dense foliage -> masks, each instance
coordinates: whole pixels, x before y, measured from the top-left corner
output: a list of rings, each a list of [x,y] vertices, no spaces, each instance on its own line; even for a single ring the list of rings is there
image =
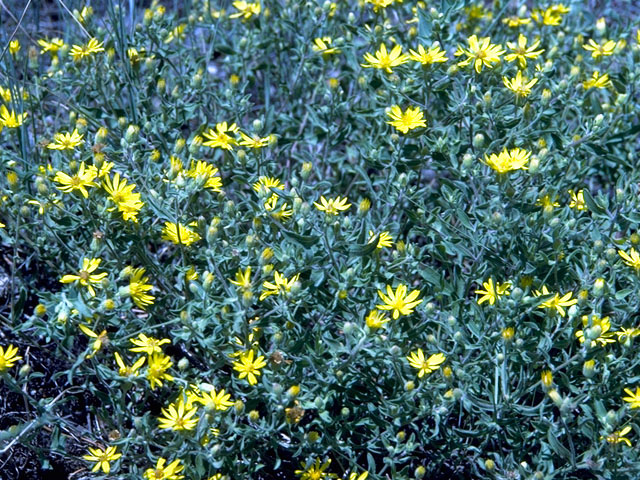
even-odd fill
[[[597,11],[580,2],[549,3],[380,0],[353,2],[266,0],[254,2],[194,0],[145,8],[114,0],[92,7],[58,2],[64,34],[38,27],[39,1],[3,19],[0,83],[0,237],[3,260],[0,339],[0,463],[11,478],[21,478],[27,461],[81,478],[166,479],[411,479],[416,478],[633,479],[639,470],[640,357],[634,343],[640,334],[639,131],[640,31],[633,4],[608,2]],[[16,19],[33,25],[27,30],[16,27]]]

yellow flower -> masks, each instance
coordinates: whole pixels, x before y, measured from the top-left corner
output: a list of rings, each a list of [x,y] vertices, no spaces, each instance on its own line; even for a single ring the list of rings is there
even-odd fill
[[[394,46],[390,53],[388,53],[385,45],[381,44],[379,49],[374,56],[370,53],[365,53],[364,58],[368,63],[360,65],[365,68],[372,68],[383,69],[387,73],[392,73],[392,68],[399,66],[407,62],[409,58],[406,54],[402,54],[402,46],[398,45]]]
[[[127,377],[133,376],[137,376],[139,370],[143,365],[145,361],[145,357],[141,357],[136,360],[132,366],[127,366],[117,351],[114,354],[116,362],[119,368],[118,372],[120,376]]]
[[[520,68],[525,68],[527,64],[527,59],[535,59],[544,52],[544,49],[536,50],[536,49],[540,44],[540,40],[536,40],[531,46],[527,48],[527,39],[523,34],[519,34],[517,46],[514,42],[507,42],[507,46],[514,52],[509,54],[505,55],[505,60],[512,62],[517,60],[519,62]]]
[[[546,370],[542,371],[541,376],[541,382],[545,390],[550,388],[553,384],[553,376],[551,370]]]
[[[263,292],[260,297],[260,302],[266,298],[271,295],[285,294],[291,291],[291,289],[295,283],[299,281],[299,274],[297,274],[290,279],[289,280],[277,271],[274,271],[274,283],[266,281],[263,282]]]
[[[76,62],[95,53],[101,52],[105,51],[104,50],[102,42],[98,42],[96,38],[91,38],[86,45],[73,45],[69,53]]]
[[[54,180],[62,185],[57,187],[58,189],[65,193],[70,193],[77,189],[86,199],[89,196],[87,188],[97,186],[93,180],[97,177],[97,170],[93,167],[86,168],[85,163],[82,162],[77,172],[72,177],[61,171],[56,172]]]
[[[531,16],[538,24],[553,26],[559,25],[562,19],[562,14],[567,14],[570,9],[561,4],[548,7],[545,11],[537,9],[533,10]]]
[[[80,324],[79,327],[81,331],[91,338],[96,338],[92,346],[93,351],[90,355],[89,353],[86,358],[91,358],[101,349],[103,345],[108,345],[109,341],[106,330],[104,330],[99,334],[96,333],[87,326]]]
[[[86,287],[92,297],[95,296],[95,291],[92,284],[101,284],[103,279],[109,274],[105,272],[98,274],[92,274],[99,266],[102,260],[93,258],[92,259],[84,258],[81,270],[79,271],[77,275],[71,274],[64,275],[60,280],[61,283],[74,283],[79,282],[82,286]]]
[[[485,154],[485,163],[499,173],[506,173],[515,170],[521,169],[526,170],[526,166],[532,153],[520,148],[516,148],[509,150],[505,148],[498,154],[492,153],[488,158]]]
[[[578,303],[578,299],[571,299],[572,295],[573,295],[571,291],[560,297],[560,293],[555,293],[551,299],[545,301],[538,306],[538,308],[546,308],[552,310],[556,310],[563,318],[566,314],[563,307],[569,307]],[[535,291],[534,294],[536,297],[548,295],[550,294],[546,286],[542,286],[542,291]]]
[[[387,317],[385,313],[377,310],[371,310],[366,318],[366,324],[369,328],[373,330],[381,328],[390,321]]]
[[[479,305],[487,301],[488,301],[490,305],[493,305],[497,299],[504,295],[505,296],[509,295],[508,289],[511,288],[511,282],[500,283],[496,283],[494,287],[493,279],[489,278],[487,282],[483,282],[483,286],[486,290],[479,289],[474,292],[477,294],[482,294],[483,296],[476,301]]]
[[[521,71],[519,70],[514,78],[509,79],[505,76],[503,76],[503,82],[506,87],[516,94],[516,96],[520,98],[525,98],[531,93],[531,89],[538,81],[537,77],[527,82],[527,78],[523,76]]]
[[[197,418],[192,418],[197,412],[197,407],[185,408],[185,403],[181,397],[177,402],[170,404],[167,409],[162,408],[161,410],[164,417],[159,417],[158,420],[160,429],[169,429],[175,431],[186,431],[193,430],[198,423],[199,419]]]
[[[84,143],[83,136],[75,128],[72,133],[56,133],[54,136],[54,141],[48,144],[47,147],[49,149],[62,150],[72,150],[76,147]]]
[[[0,346],[0,373],[2,373],[13,367],[17,361],[22,359],[23,357],[17,355],[19,349],[10,344],[6,347],[7,348]]]
[[[155,297],[146,292],[153,290],[153,285],[147,283],[149,279],[145,274],[145,268],[142,267],[130,270],[129,286],[125,290],[129,295],[134,303],[143,310],[154,303]]]
[[[220,411],[225,411],[234,405],[234,401],[230,401],[230,394],[227,394],[224,389],[222,389],[216,393],[215,389],[213,387],[210,392],[200,392],[199,396],[194,399],[194,401],[203,405],[207,411],[217,410]]]
[[[593,71],[592,78],[584,82],[583,83],[583,87],[587,90],[591,88],[606,88],[612,85],[609,77],[607,73],[600,75],[600,71]]]
[[[110,473],[110,462],[114,461],[121,457],[122,453],[117,453],[117,447],[113,446],[110,446],[105,449],[88,447],[90,453],[81,457],[85,460],[92,462],[96,462],[92,469],[92,472],[96,472],[101,469],[103,473],[108,474]]]
[[[337,476],[335,474],[324,472],[330,464],[331,460],[329,459],[321,465],[320,459],[316,459],[314,463],[309,463],[301,462],[302,470],[296,470],[294,473],[300,477],[300,480],[321,480],[325,478],[334,478]]]
[[[331,46],[333,40],[329,37],[322,37],[320,38],[315,38],[312,47],[313,51],[323,55],[324,58],[332,54],[340,53],[340,49]]]
[[[502,23],[506,24],[509,27],[514,28],[523,25],[529,24],[531,20],[528,18],[521,18],[517,16],[513,15],[515,16],[510,16],[502,19]]]
[[[108,194],[110,199],[115,203],[118,209],[122,213],[124,221],[132,221],[137,224],[137,214],[144,204],[140,199],[140,193],[132,192],[136,188],[136,184],[127,185],[127,180],[124,178],[120,179],[119,173],[115,173],[113,180],[108,176],[104,177],[103,187]],[[110,211],[115,210],[112,207]]]
[[[365,3],[368,3],[373,5],[374,12],[379,12],[377,11],[381,8],[385,8],[393,4],[395,0],[365,0]],[[398,0],[400,4],[403,0]]]
[[[184,465],[180,465],[180,459],[177,459],[165,466],[167,460],[161,456],[157,461],[157,462],[155,467],[147,469],[143,475],[145,480],[179,480],[185,477],[177,474],[184,469]]]
[[[438,44],[432,45],[427,51],[422,45],[418,45],[418,51],[409,50],[409,55],[411,60],[421,63],[423,65],[431,65],[435,63],[445,63],[448,59],[445,53]]]
[[[229,133],[236,133],[240,130],[235,123],[228,125],[226,121],[216,124],[215,130],[211,128],[206,132],[202,131],[202,136],[207,140],[202,143],[203,146],[214,148],[219,148],[232,151],[233,147],[237,145],[237,140],[229,135]]]
[[[153,337],[148,337],[143,333],[139,333],[138,338],[130,339],[130,342],[137,346],[135,347],[131,347],[129,351],[141,353],[145,353],[150,356],[156,353],[161,354],[162,352],[161,346],[165,344],[169,344],[172,342],[168,339],[157,339]]]
[[[625,388],[624,391],[628,396],[626,397],[621,397],[624,402],[630,403],[630,409],[635,409],[640,408],[640,387],[636,387],[635,393],[631,390],[629,388]]]
[[[200,235],[181,223],[176,224],[171,222],[165,222],[165,225],[162,231],[162,239],[170,241],[175,244],[181,244],[188,246],[200,240],[201,239]]]
[[[266,195],[266,194],[270,193],[272,188],[275,189],[284,190],[284,184],[278,179],[273,177],[261,176],[256,183],[253,184],[253,189],[260,194]]]
[[[536,201],[536,205],[542,206],[545,208],[553,208],[558,207],[561,205],[555,200],[557,199],[553,198],[548,194],[547,194],[540,198]]]
[[[344,211],[349,209],[351,205],[346,203],[348,201],[347,196],[343,198],[339,196],[334,199],[327,200],[323,195],[320,199],[321,204],[314,202],[314,205],[318,210],[326,212],[328,214],[338,215],[339,211]]]
[[[17,128],[21,126],[28,113],[26,112],[18,114],[14,111],[9,111],[5,105],[1,105],[0,108],[0,131],[3,126],[9,128]]]
[[[419,290],[414,290],[407,295],[407,286],[403,284],[398,284],[395,293],[390,285],[386,285],[386,295],[380,290],[377,292],[384,304],[375,306],[378,310],[388,310],[393,311],[392,316],[395,321],[400,315],[410,315],[414,310],[416,306],[423,302],[424,299],[416,300],[419,294]]]
[[[259,137],[254,135],[250,136],[240,131],[239,133],[242,139],[239,144],[248,148],[259,149],[267,146],[275,142],[275,136],[271,135],[264,137]]]
[[[618,255],[622,258],[624,263],[629,266],[635,268],[636,270],[640,270],[640,254],[632,247],[629,251],[629,253],[627,253],[622,250],[618,250]]]
[[[44,39],[39,39],[38,44],[42,47],[41,54],[43,54],[47,52],[56,53],[65,45],[62,39],[56,37],[48,41]]]
[[[254,3],[243,1],[234,1],[233,6],[239,11],[229,16],[229,18],[237,18],[242,17],[243,21],[249,19],[253,16],[259,15],[261,11],[261,6],[260,2],[252,2]]]
[[[607,443],[614,444],[623,443],[630,447],[633,445],[627,437],[626,439],[626,435],[631,432],[632,428],[628,425],[621,430],[608,435],[605,437],[600,437],[602,439],[606,438]]]
[[[411,352],[409,356],[406,357],[411,367],[418,369],[418,378],[422,378],[425,374],[429,374],[438,369],[442,363],[446,360],[446,356],[441,353],[434,354],[427,358],[426,359],[422,350],[419,347],[416,352]]]
[[[381,249],[387,247],[391,247],[393,239],[388,231],[380,232],[379,237],[376,248]],[[375,239],[376,235],[375,231],[370,230],[369,235],[370,237],[368,243],[370,243]]]
[[[622,327],[620,331],[612,332],[617,336],[620,343],[624,343],[629,339],[634,337],[640,335],[640,328],[626,328]]]
[[[571,200],[569,206],[570,208],[574,208],[578,210],[586,210],[587,208],[586,204],[584,199],[583,190],[579,190],[577,193],[572,190],[567,191],[571,195]]]
[[[591,340],[589,344],[592,349],[598,344],[604,346],[608,343],[615,343],[616,340],[613,338],[613,333],[609,331],[611,327],[609,317],[605,317],[601,318],[596,315],[592,315],[591,318],[587,315],[583,315],[582,320],[584,330],[576,331],[575,336],[579,339],[580,343],[584,343],[585,339],[585,331],[589,328],[593,332],[597,333],[598,335],[595,339]]]
[[[11,55],[14,55],[20,50],[21,46],[19,40],[15,39],[16,40],[11,40],[9,44],[9,51]]]
[[[244,290],[251,290],[251,278],[250,280],[251,272],[251,266],[248,266],[243,274],[241,269],[238,270],[235,275],[235,280],[229,280],[231,283]]]
[[[185,172],[185,175],[198,181],[204,182],[204,188],[208,188],[215,192],[221,192],[222,181],[218,173],[218,169],[204,161],[198,160],[196,161],[192,161],[190,169]]]
[[[260,355],[254,361],[254,350],[250,350],[240,355],[239,360],[233,362],[233,369],[239,372],[238,378],[242,379],[246,377],[250,385],[255,385],[257,382],[256,376],[261,375],[260,369],[267,365],[266,364],[264,357]]]
[[[466,66],[472,63],[477,73],[481,72],[483,65],[488,68],[492,68],[494,63],[500,63],[500,56],[506,52],[500,45],[492,44],[490,37],[485,37],[478,39],[476,35],[472,35],[468,39],[469,48],[465,50],[462,46],[459,46],[454,55],[459,56],[467,55],[466,59],[458,63],[459,66]]]
[[[427,127],[426,123],[422,116],[424,115],[419,106],[414,108],[408,107],[404,113],[398,105],[393,105],[387,115],[393,120],[385,122],[390,125],[391,125],[401,132],[405,134],[409,131],[421,127]]]
[[[162,380],[173,381],[174,379],[171,375],[165,372],[174,364],[171,361],[170,357],[160,353],[155,353],[148,357],[147,378],[150,384],[150,388],[154,390],[156,386],[163,386]]]
[[[164,40],[164,44],[168,44],[175,40],[180,41],[186,38],[185,30],[187,25],[185,23],[181,23],[172,29],[168,34]]]
[[[593,58],[596,59],[602,56],[608,56],[613,55],[614,51],[616,47],[616,42],[612,40],[603,40],[602,44],[597,43],[592,39],[582,46],[585,50],[590,51]]]

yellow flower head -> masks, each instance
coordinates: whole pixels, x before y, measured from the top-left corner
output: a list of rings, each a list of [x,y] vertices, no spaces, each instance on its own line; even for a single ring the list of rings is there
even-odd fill
[[[538,81],[537,77],[527,82],[528,79],[521,74],[523,73],[519,70],[514,78],[509,79],[503,75],[503,82],[506,87],[514,93],[519,98],[525,98],[531,93],[531,89]]]
[[[285,294],[291,291],[294,284],[299,281],[299,274],[295,275],[289,280],[277,271],[274,271],[274,282],[264,281],[263,284],[263,292],[260,297],[260,302],[266,298],[271,295]]]
[[[460,45],[454,55],[457,56],[466,56],[466,59],[458,63],[459,66],[466,66],[472,63],[477,73],[480,73],[483,67],[492,68],[494,64],[500,62],[500,56],[506,52],[500,45],[492,44],[490,37],[485,37],[478,39],[477,35],[473,35],[468,38],[469,49],[465,49]]]
[[[5,105],[1,105],[0,108],[0,131],[2,127],[13,128],[17,128],[22,125],[24,120],[28,114],[27,112],[21,113],[17,113],[13,110],[9,111]]]
[[[412,367],[417,369],[418,378],[421,378],[425,375],[431,373],[439,368],[442,363],[446,360],[446,356],[441,353],[434,354],[425,359],[422,349],[418,348],[416,352],[411,352],[409,356],[406,357]]]
[[[266,366],[266,362],[263,356],[261,355],[254,359],[255,351],[252,349],[240,355],[239,360],[233,361],[233,369],[239,373],[238,378],[242,379],[246,377],[250,385],[254,385],[258,382],[256,376],[261,375],[260,369]]]
[[[156,386],[163,386],[162,380],[171,381],[175,380],[171,375],[165,372],[173,365],[170,358],[161,353],[154,353],[148,357],[147,378],[150,384],[150,388],[154,390]]]
[[[331,47],[332,43],[332,39],[329,37],[314,38],[314,42],[311,49],[315,52],[323,55],[323,57],[327,57],[331,55],[331,54],[335,54],[340,53],[339,49],[335,47]]]
[[[310,462],[309,463],[301,462],[302,470],[296,470],[294,473],[300,477],[300,480],[322,480],[326,478],[335,478],[336,475],[325,471],[331,463],[330,459],[321,464],[320,459],[316,459],[314,463]]]
[[[559,293],[555,293],[553,297],[541,303],[537,308],[546,308],[550,310],[556,310],[563,318],[566,314],[566,313],[563,307],[569,307],[578,303],[577,298],[571,298],[573,294],[571,291],[561,297]],[[534,294],[536,297],[550,295],[550,293],[546,286],[542,286],[542,291],[535,291]]]
[[[535,59],[543,53],[545,49],[535,50],[540,44],[540,40],[535,40],[530,47],[527,47],[528,39],[523,35],[519,34],[517,46],[514,42],[507,42],[507,46],[512,50],[512,53],[505,55],[505,60],[510,62],[517,61],[519,62],[520,68],[524,69],[527,65],[527,59]]]
[[[380,232],[376,248],[378,249],[387,248],[392,246],[393,238],[387,230]],[[371,243],[376,237],[376,233],[370,229],[369,234],[369,239],[368,243]]]
[[[567,192],[571,195],[571,199],[569,207],[577,210],[588,210],[584,199],[583,189],[576,192],[574,190],[570,190]]]
[[[348,201],[347,197],[341,197],[339,196],[334,199],[327,199],[322,195],[320,199],[321,204],[314,202],[314,205],[318,210],[323,211],[327,214],[339,215],[337,214],[341,211],[344,211],[349,209],[351,205],[346,203]]]
[[[234,123],[228,125],[227,122],[223,122],[216,124],[215,129],[209,127],[208,131],[203,131],[202,135],[207,141],[203,141],[202,145],[212,148],[219,148],[231,151],[237,144],[237,140],[228,134],[236,134],[239,130],[238,126]]]
[[[68,274],[63,276],[60,280],[61,283],[78,283],[86,288],[91,296],[95,296],[95,291],[92,285],[98,285],[102,283],[102,280],[109,275],[105,272],[98,274],[93,273],[99,266],[102,260],[93,258],[92,259],[84,258],[83,260],[82,267],[77,274]]]
[[[582,46],[585,50],[590,51],[593,58],[596,59],[603,56],[612,56],[616,47],[616,42],[612,40],[604,40],[601,44],[596,42],[592,39]]]
[[[193,407],[189,408],[185,407],[185,402],[181,396],[177,401],[169,405],[167,409],[162,408],[162,412],[163,416],[158,418],[160,429],[169,429],[175,431],[186,431],[193,430],[197,425],[199,420],[198,417],[193,418],[197,412],[197,408]]]
[[[398,284],[395,293],[390,285],[386,285],[386,295],[380,290],[378,290],[378,295],[384,303],[376,306],[377,309],[382,310],[389,310],[393,312],[392,316],[395,321],[400,315],[410,315],[414,310],[416,306],[423,302],[423,299],[416,300],[419,294],[419,290],[414,290],[407,295],[407,286],[403,284]]]
[[[110,446],[105,449],[101,448],[96,448],[88,447],[90,454],[84,455],[82,459],[92,462],[96,462],[92,469],[92,472],[96,472],[100,470],[105,474],[110,474],[110,462],[114,461],[121,457],[122,453],[117,453],[117,447],[113,446]]]
[[[165,225],[162,231],[162,239],[170,241],[176,245],[181,244],[188,246],[200,240],[201,239],[200,235],[181,223],[176,224],[171,222],[165,222]]]
[[[593,88],[598,88],[603,89],[611,86],[612,84],[609,77],[607,73],[600,75],[600,71],[593,71],[592,78],[587,80],[588,81],[583,82],[583,87],[587,90]]]
[[[144,204],[140,199],[140,193],[134,192],[136,185],[134,184],[127,185],[127,180],[124,178],[121,179],[119,173],[116,172],[112,180],[108,175],[104,177],[103,189],[109,194],[110,199],[116,206],[108,210],[112,211],[117,207],[122,214],[125,221],[131,221],[137,224],[137,214]]]
[[[77,62],[96,53],[104,51],[103,43],[94,38],[91,38],[86,45],[73,45],[69,53],[72,56],[73,60]]]
[[[516,148],[509,150],[506,148],[498,154],[492,153],[488,158],[485,154],[485,163],[499,173],[506,173],[515,170],[521,169],[526,170],[527,168],[527,164],[531,155],[531,152],[520,148]]]
[[[409,52],[410,59],[421,64],[425,66],[431,65],[437,63],[445,63],[448,59],[445,53],[437,43],[426,50],[422,45],[418,45],[418,52],[410,49]]]
[[[141,357],[136,360],[133,365],[127,366],[122,358],[118,352],[114,352],[114,356],[119,369],[118,370],[118,375],[125,377],[137,376],[139,370],[145,362],[145,357]]]
[[[243,21],[249,20],[252,16],[256,16],[260,14],[261,10],[261,6],[260,2],[234,1],[232,5],[239,11],[235,13],[230,15],[229,14],[229,18],[237,18],[242,17]]]
[[[160,354],[162,351],[161,346],[165,344],[169,344],[172,342],[168,339],[157,339],[153,337],[147,337],[144,333],[140,333],[137,338],[130,339],[130,342],[137,346],[129,348],[131,352],[145,353],[150,356],[156,353]]]
[[[181,480],[185,475],[178,475],[185,467],[179,463],[181,463],[180,459],[177,459],[165,466],[167,460],[161,456],[157,461],[156,466],[146,470],[143,475],[145,480]]]
[[[368,63],[360,65],[365,68],[372,68],[381,69],[388,73],[392,73],[392,68],[399,66],[407,62],[409,58],[406,54],[402,54],[402,46],[398,45],[394,46],[390,53],[387,50],[385,45],[381,43],[379,50],[375,52],[375,56],[370,53],[364,54],[364,60]]]
[[[48,144],[47,147],[49,149],[62,150],[72,150],[76,147],[84,143],[83,135],[78,132],[76,128],[70,133],[56,133],[54,136],[54,141]]]
[[[401,108],[397,105],[393,105],[387,115],[392,119],[386,123],[391,125],[401,132],[405,134],[410,130],[422,127],[427,127],[426,122],[423,118],[423,113],[418,105],[415,108],[407,107],[406,111],[402,112]]]
[[[502,296],[508,296],[509,294],[508,288],[511,288],[511,282],[500,283],[496,283],[495,286],[492,278],[490,278],[485,282],[483,282],[483,286],[485,290],[479,289],[475,291],[476,294],[480,294],[483,296],[477,300],[479,305],[487,301],[492,305]]]
[[[622,250],[618,250],[618,254],[622,259],[625,264],[637,270],[635,271],[640,271],[640,255],[636,249],[632,247],[629,251],[629,253],[627,253]]]
[[[13,367],[17,361],[22,359],[22,357],[17,355],[18,351],[18,348],[8,344],[7,348],[0,346],[0,373],[2,373]]]
[[[64,47],[64,41],[59,38],[54,38],[48,41],[44,39],[38,39],[38,43],[42,48],[40,53],[43,54],[47,52],[56,53],[62,48]]]
[[[384,312],[377,310],[371,310],[366,318],[366,324],[370,329],[375,330],[381,328],[390,321]]]
[[[636,387],[635,393],[630,389],[625,387],[624,392],[629,396],[625,397],[621,397],[623,401],[630,404],[629,407],[631,409],[640,409],[640,387]]]

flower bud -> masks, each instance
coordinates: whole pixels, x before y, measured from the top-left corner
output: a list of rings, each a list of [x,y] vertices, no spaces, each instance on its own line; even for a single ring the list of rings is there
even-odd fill
[[[485,136],[481,133],[477,133],[473,138],[472,142],[474,147],[478,148],[483,146],[485,141]]]
[[[484,463],[485,469],[490,472],[495,470],[495,463],[493,460],[489,459],[486,459]]]
[[[584,376],[588,378],[592,378],[595,374],[595,360],[589,360],[584,362],[582,371]]]

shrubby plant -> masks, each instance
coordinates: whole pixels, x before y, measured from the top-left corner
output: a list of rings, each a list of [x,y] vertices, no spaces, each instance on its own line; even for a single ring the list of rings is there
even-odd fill
[[[33,29],[3,28],[0,153],[2,173],[1,236],[5,273],[0,350],[2,405],[0,446],[7,475],[19,476],[21,458],[76,478],[187,479],[284,478],[319,479],[508,478],[635,478],[639,469],[640,362],[637,352],[640,256],[638,226],[638,94],[640,35],[634,2],[615,2],[595,11],[582,2],[560,3],[369,0],[358,2],[191,0],[174,9],[155,0],[147,10],[116,0],[92,6],[59,3],[64,28],[54,32],[38,25],[39,5],[28,5],[22,17]]]

